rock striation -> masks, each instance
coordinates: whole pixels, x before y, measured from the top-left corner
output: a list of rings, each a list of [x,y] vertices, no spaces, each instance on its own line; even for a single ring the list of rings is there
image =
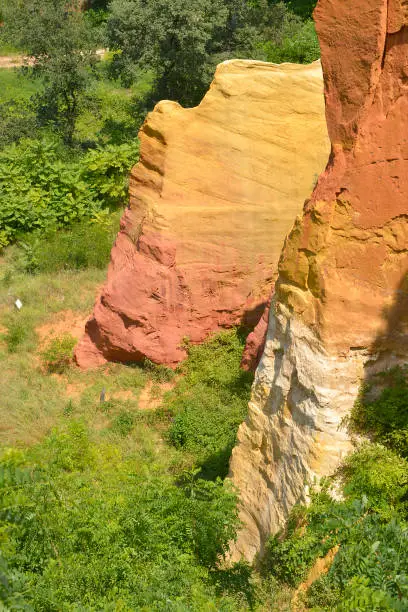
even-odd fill
[[[247,421],[240,428],[231,463],[231,477],[241,491],[243,529],[233,554],[252,560],[256,552],[262,552],[266,538],[281,527],[295,502],[307,499],[308,485],[317,479],[332,472],[349,447],[347,433],[340,425],[355,401],[361,382],[374,372],[407,360],[408,348],[408,28],[408,3],[404,0],[319,0],[314,14],[321,47],[328,129],[332,147],[329,163],[285,243],[280,262],[275,297],[272,304],[265,349],[256,376]]]
[[[154,362],[174,366],[185,357],[184,337],[196,344],[218,329],[243,323],[253,327],[261,316],[277,274],[277,263],[284,239],[319,173],[325,166],[330,151],[324,115],[323,86],[320,62],[305,66],[288,64],[276,65],[253,61],[232,60],[219,65],[210,89],[198,107],[186,110],[175,102],[163,101],[148,116],[140,132],[141,154],[139,163],[133,168],[130,183],[130,204],[121,221],[121,227],[112,251],[107,281],[98,298],[84,337],[76,351],[77,362],[84,367],[99,365],[106,360],[137,361],[147,358]]]

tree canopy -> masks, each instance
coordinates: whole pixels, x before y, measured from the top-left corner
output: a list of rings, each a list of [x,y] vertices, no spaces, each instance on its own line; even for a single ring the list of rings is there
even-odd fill
[[[269,2],[265,0],[192,0],[187,3],[183,0],[113,0],[109,7],[107,26],[107,38],[109,46],[117,52],[112,63],[114,74],[119,75],[129,84],[141,70],[151,70],[154,75],[153,99],[172,98],[186,105],[197,104],[208,86],[216,64],[220,61],[234,57],[259,59],[269,61],[309,62],[319,57],[319,48],[312,23],[294,14],[284,2]]]

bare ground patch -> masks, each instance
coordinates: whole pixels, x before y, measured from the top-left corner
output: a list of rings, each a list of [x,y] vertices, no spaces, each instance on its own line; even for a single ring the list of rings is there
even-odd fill
[[[71,310],[67,310],[56,313],[50,320],[35,329],[38,336],[40,350],[50,340],[68,334],[79,340],[83,334],[88,316]]]
[[[172,390],[177,385],[177,380],[175,379],[172,381],[163,383],[159,383],[149,380],[142,390],[139,397],[138,404],[140,410],[152,410],[161,407],[165,393]]]

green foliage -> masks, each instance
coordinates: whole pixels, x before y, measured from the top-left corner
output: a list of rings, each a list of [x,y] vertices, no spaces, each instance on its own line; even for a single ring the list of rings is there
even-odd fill
[[[7,313],[3,318],[4,323],[7,331],[1,334],[0,336],[6,343],[8,353],[15,353],[25,348],[29,348],[35,346],[36,338],[33,321],[30,313],[25,305],[25,299],[23,302],[23,311],[17,311],[14,306],[12,311]]]
[[[31,138],[36,136],[39,128],[35,112],[29,99],[37,93],[40,87],[40,81],[33,81],[29,79],[20,70],[14,69],[1,69],[0,74],[0,149],[6,146],[25,138]]]
[[[350,496],[357,496],[366,495],[370,501],[374,510],[386,519],[390,519],[396,510],[403,513],[408,509],[406,505],[408,498],[408,461],[395,453],[380,445],[367,443],[360,446],[358,450],[347,457],[343,464],[341,471],[342,476],[345,480],[344,493]]]
[[[72,362],[73,354],[73,350],[76,344],[76,339],[69,334],[66,334],[62,336],[51,340],[41,354],[42,363],[46,370],[51,373],[63,373],[69,366]]]
[[[110,47],[116,50],[112,64],[114,74],[120,74],[126,83],[132,83],[140,71],[148,69],[154,73],[153,99],[170,98],[186,105],[194,105],[200,101],[211,80],[215,65],[222,60],[234,57],[247,57],[272,61],[292,61],[309,62],[319,57],[319,47],[311,20],[305,22],[289,10],[283,2],[224,0],[213,2],[206,0],[197,0],[187,3],[182,0],[152,0],[146,3],[139,0],[112,0],[107,25],[107,33]]]
[[[146,94],[151,88],[151,77],[147,74],[140,74],[131,88],[125,88],[116,80],[109,79],[109,72],[110,60],[100,62],[96,67],[90,80],[85,93],[86,103],[76,124],[76,139],[86,144],[104,146],[108,144],[116,145],[130,143],[136,140],[139,129],[144,120],[147,109],[138,109],[139,99],[144,99]]]
[[[267,60],[275,63],[290,62],[306,64],[316,60],[320,55],[320,49],[313,22],[310,20],[303,23],[299,20],[293,18],[291,19],[286,19],[281,31],[276,39],[264,43],[261,47]]]
[[[8,351],[12,353],[17,351],[18,347],[26,341],[30,334],[31,329],[27,327],[25,319],[17,315],[10,318],[8,324],[7,332],[2,335],[6,343]]]
[[[139,150],[138,141],[118,145],[107,145],[103,148],[92,150],[87,153],[83,160],[82,180],[88,185],[90,196],[92,200],[101,202],[105,206],[113,207],[126,204],[128,199],[128,176],[131,166],[137,162]]]
[[[54,226],[49,228],[43,232],[38,231],[21,238],[19,244],[20,249],[19,256],[20,265],[24,271],[31,273],[56,272],[63,270],[79,270],[93,267],[100,269],[104,269],[109,261],[110,253],[118,226],[118,220],[115,214],[113,218],[109,218],[109,224],[96,221],[83,221],[74,225],[70,229],[60,230]]]
[[[31,108],[28,104],[12,100],[4,103],[0,103],[0,123],[1,127],[0,136],[0,149],[17,142],[22,139],[31,137],[36,134],[38,127],[36,118]]]
[[[241,370],[239,366],[245,339],[236,331],[222,333],[200,346],[190,346],[188,360],[182,367],[185,375],[180,381],[174,391],[170,393],[166,402],[166,408],[174,417],[169,432],[169,439],[178,448],[182,448],[192,453],[201,467],[203,477],[212,478],[219,476],[223,479],[227,474],[230,455],[235,442],[238,426],[244,420],[247,413],[247,405],[253,376]]]
[[[406,371],[400,368],[395,368],[379,375],[375,382],[386,386],[375,400],[370,399],[371,388],[369,387],[363,389],[361,394],[353,409],[349,423],[351,430],[358,433],[367,432],[373,439],[382,443],[395,450],[404,457],[408,458],[408,384]]]
[[[299,584],[318,557],[324,557],[336,544],[340,546],[327,575],[314,583],[308,594],[308,607],[318,606],[322,610],[350,610],[354,609],[332,606],[334,602],[343,601],[345,596],[351,597],[355,576],[363,579],[371,590],[394,605],[390,609],[403,609],[408,603],[408,532],[406,526],[395,517],[388,522],[384,522],[383,517],[377,513],[369,500],[349,499],[343,502],[336,502],[324,494],[316,497],[313,504],[307,511],[307,524],[303,532],[299,529],[287,532],[284,538],[275,537],[269,543],[265,565],[267,570],[273,572],[281,581],[295,585]],[[365,612],[372,610],[367,603],[367,607],[358,608]],[[353,596],[357,596],[358,592],[354,591]]]
[[[6,453],[0,464],[0,474],[7,473],[9,477],[0,479],[1,492],[0,523],[6,544],[4,561],[7,565],[8,593],[2,593],[3,602],[19,595],[19,582],[24,585],[23,605],[37,609],[107,609],[192,610],[212,609],[227,610],[236,609],[233,598],[227,595],[220,600],[213,585],[212,575],[219,558],[224,554],[237,526],[236,502],[234,493],[220,482],[209,482],[196,479],[178,487],[163,473],[133,455],[125,456],[112,445],[93,442],[83,421],[72,421],[66,430],[56,430],[40,445],[15,457]],[[14,465],[28,478],[18,478],[12,471]]]
[[[12,6],[6,6],[4,12],[4,35],[21,47],[33,59],[33,63],[25,69],[35,77],[39,75],[42,79],[42,89],[33,99],[39,120],[43,123],[49,124],[60,133],[68,145],[72,145],[76,122],[80,113],[81,99],[86,88],[88,70],[94,60],[92,30],[86,24],[78,2],[67,3],[63,0],[20,0]]]
[[[134,418],[131,412],[122,410],[114,419],[111,426],[113,431],[123,437],[127,436],[131,431],[133,427],[134,423]]]
[[[184,0],[153,0],[147,3],[139,0],[113,0],[110,6],[110,14],[107,25],[109,46],[121,52],[114,56],[114,68],[129,81],[133,80],[135,70],[139,65],[153,70],[155,74],[155,97],[176,99],[185,104],[198,103],[203,94],[203,90],[210,77],[211,66],[210,57],[216,47],[217,33],[226,24],[228,13],[224,0],[193,0],[187,4]],[[133,44],[136,39],[138,44]]]
[[[112,146],[105,149],[92,151],[74,161],[68,161],[63,158],[64,152],[60,150],[56,141],[49,140],[35,141],[27,140],[0,152],[0,246],[5,245],[13,240],[20,234],[55,226],[59,227],[70,225],[84,218],[96,218],[104,206],[123,205],[126,199],[129,167],[137,160],[138,144]]]
[[[303,18],[310,18],[317,3],[317,0],[289,0],[287,3],[292,11]]]
[[[315,516],[313,507],[307,510],[303,507],[297,506],[292,512],[285,531],[270,538],[267,544],[265,556],[262,562],[264,573],[272,572],[275,577],[282,583],[292,586],[297,586],[305,576],[316,558],[328,552],[333,544],[331,539],[322,544],[322,534],[320,530],[306,529],[306,524],[312,523]],[[317,501],[319,505],[323,502],[323,497]]]
[[[169,382],[175,379],[175,372],[170,368],[163,365],[154,364],[153,362],[146,358],[145,357],[143,364],[145,370],[150,374],[154,381],[161,383]]]

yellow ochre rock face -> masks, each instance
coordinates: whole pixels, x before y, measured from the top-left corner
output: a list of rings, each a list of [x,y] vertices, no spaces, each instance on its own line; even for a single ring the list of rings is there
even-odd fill
[[[330,149],[324,113],[322,72],[319,61],[307,66],[288,64],[276,65],[257,61],[233,60],[219,64],[211,88],[197,108],[185,109],[175,102],[163,101],[148,116],[140,132],[142,158],[132,171],[130,186],[130,207],[125,213],[115,245],[106,283],[76,354],[78,363],[85,367],[99,364],[105,360],[136,361],[146,357],[155,362],[173,366],[185,357],[182,338],[189,337],[192,342],[200,342],[216,330],[245,322],[252,326],[258,321],[272,288],[284,239],[328,159]]]

